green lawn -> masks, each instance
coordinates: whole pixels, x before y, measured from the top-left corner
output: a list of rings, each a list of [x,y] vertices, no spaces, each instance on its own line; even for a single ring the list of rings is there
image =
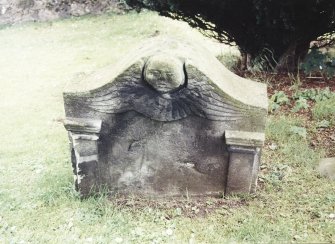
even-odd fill
[[[328,216],[335,212],[335,183],[319,177],[314,169],[322,153],[310,149],[307,140],[288,132],[291,125],[303,125],[304,121],[291,117],[274,115],[269,118],[267,130],[267,143],[273,142],[279,145],[277,150],[264,149],[260,188],[255,196],[230,197],[229,201],[232,205],[223,204],[207,215],[199,214],[196,207],[199,201],[205,203],[201,210],[210,209],[216,199],[188,199],[178,202],[181,206],[160,207],[158,199],[147,206],[128,203],[121,205],[114,199],[108,199],[104,194],[81,201],[73,189],[72,176],[67,134],[59,120],[64,117],[62,92],[66,84],[108,64],[115,63],[141,41],[157,34],[200,40],[216,55],[237,51],[207,40],[184,24],[160,17],[150,12],[140,14],[108,15],[65,20],[47,23],[34,23],[0,28],[0,139],[0,243],[109,243],[174,243],[273,242],[335,242],[335,221]],[[183,212],[188,208],[196,214],[190,215]]]

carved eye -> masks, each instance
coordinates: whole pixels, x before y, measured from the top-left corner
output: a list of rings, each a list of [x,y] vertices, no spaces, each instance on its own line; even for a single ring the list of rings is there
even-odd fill
[[[146,82],[159,92],[164,93],[172,92],[183,86],[185,82],[185,76],[183,67],[183,63],[178,59],[174,57],[167,55],[163,55],[161,54],[150,57],[145,66],[144,71],[144,78]]]

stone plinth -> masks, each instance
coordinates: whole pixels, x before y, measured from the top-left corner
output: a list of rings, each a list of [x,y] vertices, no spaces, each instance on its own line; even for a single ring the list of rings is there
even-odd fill
[[[72,83],[64,93],[65,110],[66,114],[65,126],[68,131],[71,144],[72,158],[77,188],[83,195],[87,195],[92,191],[96,191],[101,187],[107,188],[114,193],[136,194],[156,196],[189,195],[213,195],[240,192],[253,192],[256,186],[260,152],[264,138],[264,133],[267,110],[266,86],[237,76],[229,71],[205,49],[198,45],[175,40],[158,38],[150,41],[131,53],[116,65],[107,67],[87,77],[83,80]]]
[[[260,158],[260,154],[263,143],[265,139],[265,134],[257,132],[235,131],[226,130],[225,134],[225,138],[227,146],[229,153],[229,166],[228,170],[226,190],[226,194],[237,193],[251,193],[255,192],[257,184],[257,178],[259,166]]]
[[[65,128],[69,131],[69,135],[71,151],[71,155],[74,177],[75,175],[75,181],[76,189],[79,190],[82,195],[88,195],[92,191],[97,190],[96,187],[99,186],[99,180],[100,176],[99,171],[99,160],[98,143],[101,127],[102,120],[100,120],[77,118],[67,118],[64,122]]]

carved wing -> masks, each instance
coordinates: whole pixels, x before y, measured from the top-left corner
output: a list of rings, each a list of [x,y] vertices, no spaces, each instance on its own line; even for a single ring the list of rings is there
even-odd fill
[[[181,99],[189,108],[195,115],[206,118],[211,120],[228,121],[240,120],[247,116],[247,109],[240,102],[234,101],[226,95],[225,96],[217,94],[214,87],[204,80],[193,80],[188,83],[187,89],[183,90],[183,95]]]
[[[216,94],[213,87],[205,82],[189,83],[188,86],[171,94],[161,94],[157,92],[143,82],[137,81],[130,82],[126,81],[117,84],[102,92],[98,92],[86,99],[87,105],[97,111],[104,113],[119,113],[134,110],[152,119],[160,121],[172,121],[184,118],[192,114],[212,120],[226,121],[239,120],[244,118],[246,109],[231,102],[227,99],[223,99],[220,95]]]
[[[125,80],[121,82],[117,82],[104,90],[95,91],[89,96],[85,96],[85,104],[95,110],[104,113],[120,113],[132,110],[132,106],[133,100],[141,94],[145,94],[144,87],[137,80],[133,80],[126,77],[121,77],[125,79]]]
[[[94,92],[90,95],[85,97],[85,104],[89,107],[97,111],[104,113],[120,113],[133,110],[155,120],[162,121],[171,121],[181,119],[186,117],[192,113],[188,107],[180,98],[179,92],[172,94],[161,94],[147,84],[141,79],[137,79],[133,77],[118,77],[123,81],[116,82],[111,86],[103,90]]]
[[[247,108],[239,102],[233,100],[226,95],[216,93],[215,87],[210,84],[205,76],[197,76],[187,81],[185,85],[178,90],[170,93],[163,93],[159,92],[143,80],[142,74],[130,74],[126,72],[120,76],[111,84],[107,87],[103,87],[97,91],[92,91],[89,96],[85,96],[85,104],[95,110],[104,113],[120,113],[133,110],[145,116],[158,121],[173,121],[181,119],[193,114],[200,117],[206,118],[210,120],[227,121],[241,120],[246,116]]]

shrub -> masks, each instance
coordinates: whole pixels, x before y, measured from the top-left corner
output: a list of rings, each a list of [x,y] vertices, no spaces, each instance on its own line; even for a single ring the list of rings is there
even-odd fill
[[[303,58],[309,50],[310,42],[318,38],[333,40],[331,34],[335,32],[335,0],[274,0],[270,1],[266,0],[210,0],[210,1],[198,0],[126,0],[127,4],[137,9],[146,8],[157,11],[162,15],[175,19],[182,20],[199,29],[205,34],[225,43],[233,44],[237,44],[242,51],[251,55],[252,61],[258,57],[266,61],[263,65],[269,68],[276,66],[277,69],[296,69],[299,60]]]
[[[323,53],[319,50],[315,48],[311,48],[313,49],[308,53],[304,62],[300,66],[305,74],[308,75],[316,74],[320,74],[323,76],[329,77],[333,77],[335,74],[335,57],[328,52]]]

